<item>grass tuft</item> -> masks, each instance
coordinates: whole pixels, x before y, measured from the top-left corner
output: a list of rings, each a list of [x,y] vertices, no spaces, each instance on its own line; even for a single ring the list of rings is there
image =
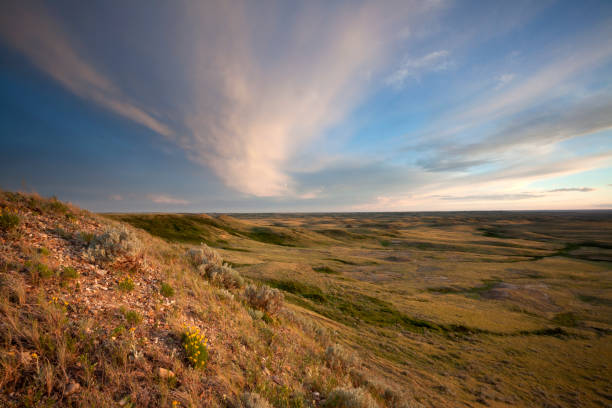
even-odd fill
[[[167,283],[163,282],[161,285],[160,290],[161,295],[167,298],[174,296],[175,292],[173,287]]]

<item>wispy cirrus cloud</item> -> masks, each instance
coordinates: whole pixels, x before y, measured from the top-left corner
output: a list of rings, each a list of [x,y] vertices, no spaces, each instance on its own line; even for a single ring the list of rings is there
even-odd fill
[[[398,69],[388,76],[386,80],[387,84],[395,87],[400,88],[409,80],[418,78],[428,72],[442,71],[448,69],[452,64],[449,58],[450,53],[446,50],[438,50],[416,58],[408,57],[404,59]]]
[[[29,58],[32,63],[77,96],[92,101],[109,110],[165,136],[171,135],[172,131],[161,121],[152,114],[123,94],[121,90],[82,55],[74,38],[69,35],[58,21],[51,16],[43,5],[36,2],[11,2],[4,4],[0,17],[0,39]]]
[[[546,191],[552,193],[557,192],[591,192],[596,190],[594,188],[586,187],[572,187],[570,188],[559,188]]]
[[[168,195],[160,194],[152,194],[147,196],[148,199],[153,202],[159,204],[167,204],[182,205],[186,205],[190,203],[190,201],[179,198],[173,197]]]

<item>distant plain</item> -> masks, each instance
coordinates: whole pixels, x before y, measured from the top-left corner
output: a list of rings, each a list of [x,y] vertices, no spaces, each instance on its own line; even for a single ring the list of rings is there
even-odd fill
[[[307,314],[337,333],[339,340],[356,350],[369,368],[387,381],[401,385],[426,405],[588,407],[612,405],[612,211],[564,211],[558,212],[349,213],[287,214],[107,214],[111,218],[122,220],[169,241],[193,244],[204,242],[218,249],[226,260],[245,277],[282,289],[295,312]]]

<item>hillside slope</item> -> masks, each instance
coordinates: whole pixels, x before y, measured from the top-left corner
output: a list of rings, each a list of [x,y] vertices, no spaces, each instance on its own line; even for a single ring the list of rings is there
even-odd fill
[[[403,390],[372,378],[367,366],[350,350],[334,342],[333,323],[292,305],[282,303],[282,294],[261,284],[253,285],[221,261],[217,253],[205,246],[194,249],[192,244],[170,243],[128,226],[51,199],[0,191],[0,406],[28,406],[139,406],[312,407],[318,406],[341,407],[412,406],[418,403]]]

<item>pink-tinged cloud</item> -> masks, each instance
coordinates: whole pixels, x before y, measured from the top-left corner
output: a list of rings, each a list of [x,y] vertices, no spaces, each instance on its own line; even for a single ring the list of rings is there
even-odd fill
[[[170,196],[161,194],[152,194],[147,196],[147,198],[151,200],[152,202],[160,204],[164,204],[185,205],[190,204],[190,201]]]

